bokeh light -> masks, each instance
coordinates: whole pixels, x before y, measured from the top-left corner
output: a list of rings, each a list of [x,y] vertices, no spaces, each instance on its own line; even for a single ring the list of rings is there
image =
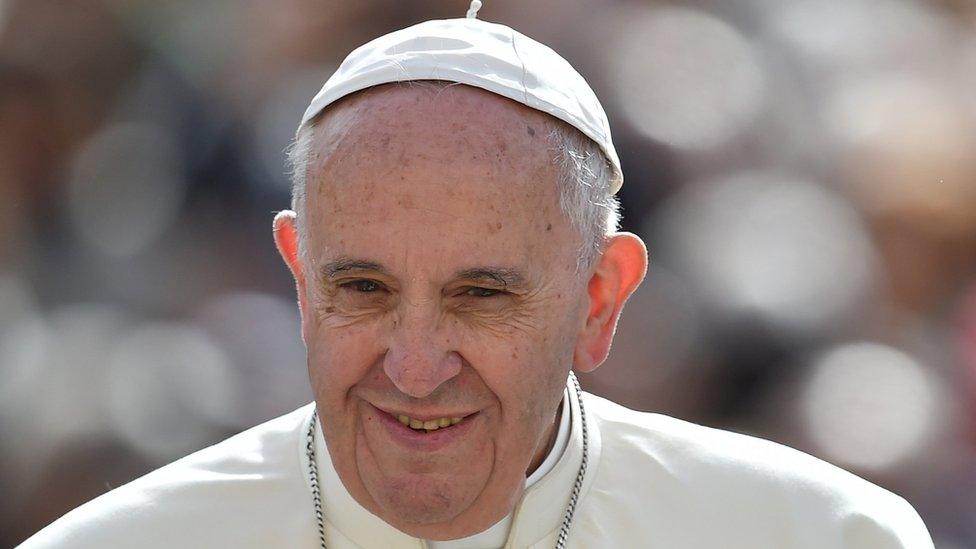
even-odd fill
[[[743,34],[719,18],[701,11],[689,9],[647,7],[628,9],[616,14],[620,30],[610,41],[605,51],[607,76],[616,82],[617,99],[628,120],[647,136],[673,147],[694,149],[713,147],[730,139],[748,125],[761,107],[764,90],[764,73],[759,57]]]
[[[713,307],[760,316],[783,329],[800,333],[821,331],[844,320],[864,297],[875,280],[875,260],[871,243],[856,212],[841,199],[823,187],[795,177],[771,173],[747,172],[730,177],[689,186],[673,198],[662,219],[661,237],[666,244],[665,255],[706,297]]]
[[[0,305],[4,306],[4,325],[0,327],[0,423],[9,422],[19,411],[18,406],[22,404],[23,395],[28,394],[39,387],[44,369],[45,349],[52,347],[51,336],[45,322],[39,315],[25,307],[17,311],[16,307],[23,305],[16,302],[21,296],[10,294],[19,291],[8,281],[0,285]]]
[[[74,227],[83,241],[99,252],[114,255],[131,255],[152,244],[178,217],[185,190],[185,181],[182,177],[180,157],[172,136],[161,128],[144,124],[124,123],[107,127],[93,136],[84,144],[74,160],[71,181],[67,188],[68,209]]]
[[[976,146],[976,129],[966,117],[961,100],[948,90],[918,75],[906,74],[874,75],[841,87],[826,103],[825,116],[842,164],[851,174],[851,192],[864,193],[862,200],[872,211],[882,215],[907,214],[920,217],[931,232],[970,232],[976,228],[976,188],[970,175],[975,167],[972,151]]]
[[[226,421],[233,411],[232,390],[236,381],[227,356],[199,327],[183,324],[150,323],[138,327],[124,334],[106,357],[110,371],[107,387],[107,403],[115,431],[126,441],[152,461],[162,461],[174,452],[187,453],[205,444],[212,437],[213,423]]]
[[[884,469],[912,456],[935,434],[941,419],[937,405],[944,396],[943,391],[921,363],[906,354],[890,347],[873,343],[853,343],[839,346],[826,352],[814,362],[810,380],[800,402],[804,419],[814,442],[829,459],[868,470]]]
[[[933,52],[940,52],[951,36],[951,28],[946,20],[923,3],[903,0],[848,0],[842,5],[816,0],[794,0],[787,2],[769,2],[767,14],[772,28],[779,38],[795,47],[801,54],[815,62],[819,68],[847,73],[851,69],[881,66],[893,66],[907,63],[928,65],[941,60],[932,58]]]

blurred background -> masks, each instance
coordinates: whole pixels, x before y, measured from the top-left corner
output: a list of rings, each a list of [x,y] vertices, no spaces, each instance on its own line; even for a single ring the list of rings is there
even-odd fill
[[[773,0],[625,1],[487,0],[480,17],[510,25],[558,50],[590,81],[608,112],[624,170],[624,227],[643,236],[652,256],[648,279],[626,308],[610,361],[581,380],[587,389],[630,406],[773,439],[841,465],[909,499],[925,519],[940,549],[976,548],[976,4],[968,0]],[[13,546],[69,509],[172,460],[310,401],[292,280],[273,249],[270,220],[290,203],[283,152],[310,98],[350,50],[373,37],[425,19],[464,16],[467,1],[0,0],[0,495],[0,546]]]

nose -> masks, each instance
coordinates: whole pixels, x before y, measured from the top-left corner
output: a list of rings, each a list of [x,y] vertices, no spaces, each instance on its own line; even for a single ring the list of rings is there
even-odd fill
[[[401,316],[390,337],[390,342],[383,363],[384,372],[401,392],[415,398],[423,398],[431,394],[442,384],[461,373],[462,361],[460,355],[452,349],[451,338],[445,326],[441,326],[436,320],[429,320],[415,316],[408,318]]]

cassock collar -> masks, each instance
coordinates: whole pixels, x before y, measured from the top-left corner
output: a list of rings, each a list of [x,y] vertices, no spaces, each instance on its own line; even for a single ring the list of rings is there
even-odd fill
[[[550,472],[525,491],[516,508],[506,548],[523,548],[542,542],[546,545],[554,544],[582,459],[582,421],[579,402],[573,385],[568,380],[569,408],[571,415],[571,433],[565,452]],[[371,513],[354,500],[342,484],[332,464],[321,431],[318,427],[315,431],[316,460],[320,477],[322,499],[326,524],[326,541],[330,547],[349,543],[366,548],[380,547],[392,549],[427,549],[426,541],[402,533]],[[595,421],[589,416],[587,420],[588,444],[588,467],[579,498],[585,498],[597,470],[601,451],[600,435]],[[300,446],[302,470],[307,471],[309,466],[303,436]],[[312,513],[311,490],[306,476],[309,498],[308,512]],[[302,432],[307,432],[311,415],[303,421]]]

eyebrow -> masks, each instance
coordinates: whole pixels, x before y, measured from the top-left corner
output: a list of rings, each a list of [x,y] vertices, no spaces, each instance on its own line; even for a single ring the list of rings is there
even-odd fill
[[[525,277],[518,270],[509,268],[487,267],[476,267],[457,272],[454,278],[476,281],[492,282],[506,287],[518,287],[524,285],[525,281]]]
[[[321,275],[325,278],[332,278],[341,273],[353,271],[372,271],[387,274],[388,270],[380,264],[372,261],[342,257],[326,263],[320,268]]]
[[[519,287],[524,285],[526,279],[519,270],[511,268],[481,266],[458,271],[455,275],[455,280],[464,280],[490,282],[506,287]],[[383,274],[389,274],[388,270],[381,264],[373,261],[345,257],[341,257],[326,263],[320,268],[320,272],[323,277],[331,279],[342,273],[358,271],[371,271]]]

